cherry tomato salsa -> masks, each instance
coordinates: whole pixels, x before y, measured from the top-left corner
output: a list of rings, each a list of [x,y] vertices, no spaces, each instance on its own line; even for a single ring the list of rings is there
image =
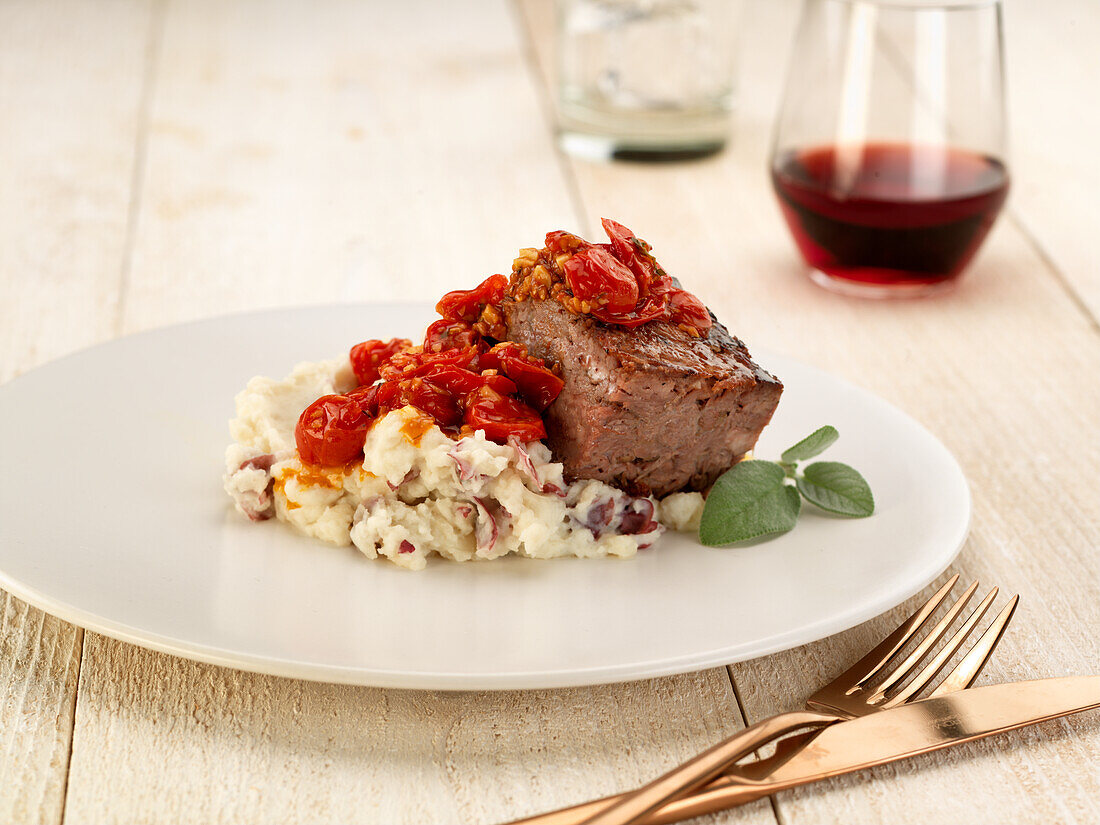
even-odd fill
[[[652,255],[650,245],[621,224],[606,218],[601,221],[610,243],[593,244],[569,233],[558,231],[548,233],[545,242],[548,255],[543,258],[551,274],[560,269],[564,286],[553,293],[562,304],[573,311],[590,314],[605,323],[632,328],[653,321],[664,321],[674,324],[693,336],[701,336],[711,327],[712,320],[704,304],[692,294],[674,285],[673,280]]]
[[[564,382],[544,361],[528,355],[525,347],[506,340],[500,306],[506,295],[522,301],[527,293],[518,293],[519,272],[511,279],[495,274],[473,289],[453,291],[443,296],[435,308],[441,317],[427,328],[422,345],[414,345],[410,339],[368,340],[351,347],[349,358],[359,386],[346,394],[322,396],[301,414],[294,434],[302,462],[320,465],[341,465],[361,458],[366,435],[376,418],[410,404],[433,419],[445,432],[456,435],[483,429],[488,438],[502,444],[513,436],[525,442],[546,438],[541,414],[560,393]],[[603,225],[611,243],[593,245],[575,235],[558,231],[546,235],[546,248],[541,251],[548,272],[557,276],[556,297],[571,310],[590,313],[602,322],[631,328],[655,320],[666,320],[697,336],[711,327],[709,312],[696,297],[678,288],[651,255],[649,245],[620,224],[604,218]]]
[[[320,397],[302,413],[295,432],[298,451],[304,463],[338,466],[361,457],[366,435],[374,420],[388,412],[410,404],[433,419],[444,431],[455,434],[483,429],[487,437],[502,444],[514,435],[524,442],[546,438],[541,412],[557,397],[563,382],[544,362],[528,355],[525,348],[512,342],[493,340],[473,328],[488,306],[500,306],[508,279],[496,274],[472,290],[457,291],[446,294],[436,307],[442,318],[429,326],[421,346],[407,339],[371,340],[354,345],[348,355],[359,386],[346,394]]]

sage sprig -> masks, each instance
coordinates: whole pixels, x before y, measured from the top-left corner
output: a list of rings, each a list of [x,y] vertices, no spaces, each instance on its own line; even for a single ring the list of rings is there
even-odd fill
[[[705,545],[720,546],[787,532],[794,527],[800,514],[803,498],[820,509],[837,515],[858,518],[870,516],[874,511],[874,500],[869,485],[859,472],[844,463],[823,461],[810,464],[799,472],[799,464],[820,454],[840,437],[835,427],[825,425],[782,453],[779,461],[753,460],[743,461],[735,465],[718,478],[707,497],[699,528],[699,539]]]

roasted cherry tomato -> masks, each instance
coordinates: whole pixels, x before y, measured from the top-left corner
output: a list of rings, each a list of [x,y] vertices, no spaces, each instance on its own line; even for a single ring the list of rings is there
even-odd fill
[[[303,462],[328,466],[345,464],[361,455],[367,431],[372,419],[364,411],[358,401],[345,395],[326,395],[314,401],[300,416],[295,432],[295,436],[299,454]]]
[[[481,387],[484,383],[482,376],[478,373],[453,365],[444,363],[431,365],[431,368],[423,373],[423,378],[457,396],[461,397]]]
[[[630,269],[602,247],[591,246],[576,253],[563,264],[565,279],[574,296],[581,300],[596,304],[605,299],[601,305],[611,312],[630,312],[638,302],[639,292],[638,281]]]
[[[412,371],[422,364],[421,353],[418,348],[411,348],[399,352],[379,366],[380,377],[388,381],[400,378],[407,373]]]
[[[510,341],[504,341],[495,345],[488,351],[480,355],[478,361],[480,366],[483,370],[488,369],[501,370],[501,356],[508,355],[513,357],[526,358],[527,354],[526,349],[520,345]]]
[[[657,268],[649,253],[649,247],[646,242],[636,237],[633,232],[621,224],[604,217],[601,223],[611,242],[611,247],[616,258],[627,266],[634,274],[637,280],[640,298],[644,299],[648,292],[649,285],[657,276]]]
[[[481,341],[481,336],[468,324],[464,322],[454,322],[446,319],[442,319],[430,325],[426,330],[423,349],[427,353],[437,353],[447,350],[477,346]]]
[[[376,401],[380,415],[404,405],[403,404],[400,386],[398,381],[394,380],[389,380],[377,385]]]
[[[623,225],[611,219],[603,218],[601,224],[618,256],[634,255],[634,233]],[[623,262],[627,262],[627,257],[619,257]]]
[[[563,386],[563,381],[550,370],[529,360],[503,354],[500,358],[503,371],[515,384],[521,397],[529,404],[540,412],[544,410],[556,399]]]
[[[483,373],[477,373],[447,364],[435,364],[423,374],[424,380],[444,389],[461,399],[483,386],[488,385],[501,394],[509,395],[517,392],[517,385],[505,375],[488,370]]]
[[[655,295],[651,293],[638,308],[626,313],[613,313],[604,308],[594,308],[591,313],[595,317],[604,322],[628,328],[633,328],[657,320],[667,319],[667,295]]]
[[[578,236],[561,230],[556,230],[547,233],[545,237],[545,245],[553,254],[574,253],[591,246],[591,244]]]
[[[696,296],[683,290],[673,289],[668,293],[669,301],[669,311],[672,322],[692,327],[701,333],[707,330],[712,326],[712,320],[706,307]]]
[[[446,320],[454,322],[462,321],[472,325],[477,321],[486,305],[500,305],[509,280],[504,276],[496,273],[471,290],[457,290],[445,294],[436,305],[436,311]]]
[[[649,287],[649,297],[658,297],[666,294],[677,288],[673,284],[672,278],[663,270],[658,270],[655,276],[651,281]]]
[[[497,370],[508,376],[515,384],[519,393],[527,403],[540,411],[544,410],[559,394],[563,385],[561,379],[545,366],[541,360],[530,357],[525,348],[513,342],[506,341],[496,345],[490,350],[479,357],[481,367]]]
[[[518,391],[517,384],[503,374],[487,371],[488,374],[484,373],[481,375],[483,385],[488,387],[502,395],[515,395]]]
[[[542,419],[536,411],[521,401],[500,394],[487,385],[479,389],[468,398],[464,422],[475,429],[484,430],[488,438],[498,443],[506,443],[509,436],[516,435],[523,443],[545,438],[546,432]]]
[[[379,409],[378,396],[381,384],[373,384],[368,386],[361,386],[347,393],[347,397],[351,398],[358,402],[365,413],[369,416],[374,417],[378,415]]]
[[[446,390],[422,378],[414,378],[401,382],[401,395],[404,402],[416,407],[436,420],[440,426],[449,427],[461,423],[463,419],[463,412],[456,397]]]
[[[422,376],[438,364],[448,364],[471,370],[477,362],[480,350],[476,347],[446,350],[436,353],[431,353],[411,350],[399,353],[381,367],[381,376],[387,380],[408,378]]]
[[[380,377],[380,367],[398,353],[412,346],[411,340],[395,338],[387,342],[376,340],[365,341],[352,347],[349,355],[353,370],[360,384],[371,384]]]

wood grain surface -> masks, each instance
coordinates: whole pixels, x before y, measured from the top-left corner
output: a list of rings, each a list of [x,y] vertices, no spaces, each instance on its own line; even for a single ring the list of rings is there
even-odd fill
[[[130,207],[131,181],[150,17],[148,3],[42,2],[0,2],[0,382],[53,358],[117,334],[117,305]],[[0,596],[0,822],[60,822],[64,805],[83,632],[4,594]]]
[[[0,380],[116,334],[224,312],[334,300],[417,300],[508,266],[516,248],[534,243],[552,226],[595,233],[600,215],[613,215],[648,235],[669,270],[679,275],[749,344],[785,351],[863,385],[907,410],[943,440],[964,466],[975,498],[972,534],[952,571],[1022,594],[1021,608],[984,679],[991,681],[1100,671],[1100,495],[1100,262],[1094,239],[1100,171],[1089,90],[1100,87],[1100,13],[1088,2],[1017,0],[1007,10],[1013,185],[1011,206],[957,291],[931,301],[857,302],[824,293],[806,280],[767,184],[765,161],[797,4],[759,1],[746,3],[737,125],[729,150],[708,161],[660,166],[586,164],[561,157],[553,140],[553,8],[548,1],[374,4],[339,0],[326,3],[16,0],[0,6]],[[905,606],[836,637],[751,662],[679,677],[570,690],[481,693],[412,692],[309,683],[223,669],[158,654],[82,631],[0,593],[0,822],[497,822],[632,787],[748,723],[797,705],[900,620]],[[767,823],[1092,822],[1100,820],[1100,717],[1093,713],[779,795],[706,821]]]

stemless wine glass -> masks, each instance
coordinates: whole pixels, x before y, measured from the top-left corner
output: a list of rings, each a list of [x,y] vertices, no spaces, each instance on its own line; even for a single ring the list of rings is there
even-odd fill
[[[785,218],[816,283],[847,294],[878,297],[928,294],[952,285],[978,249],[1006,199],[1009,183],[1006,161],[1002,50],[1002,12],[999,0],[930,3],[917,0],[804,0],[772,149],[771,176]]]

